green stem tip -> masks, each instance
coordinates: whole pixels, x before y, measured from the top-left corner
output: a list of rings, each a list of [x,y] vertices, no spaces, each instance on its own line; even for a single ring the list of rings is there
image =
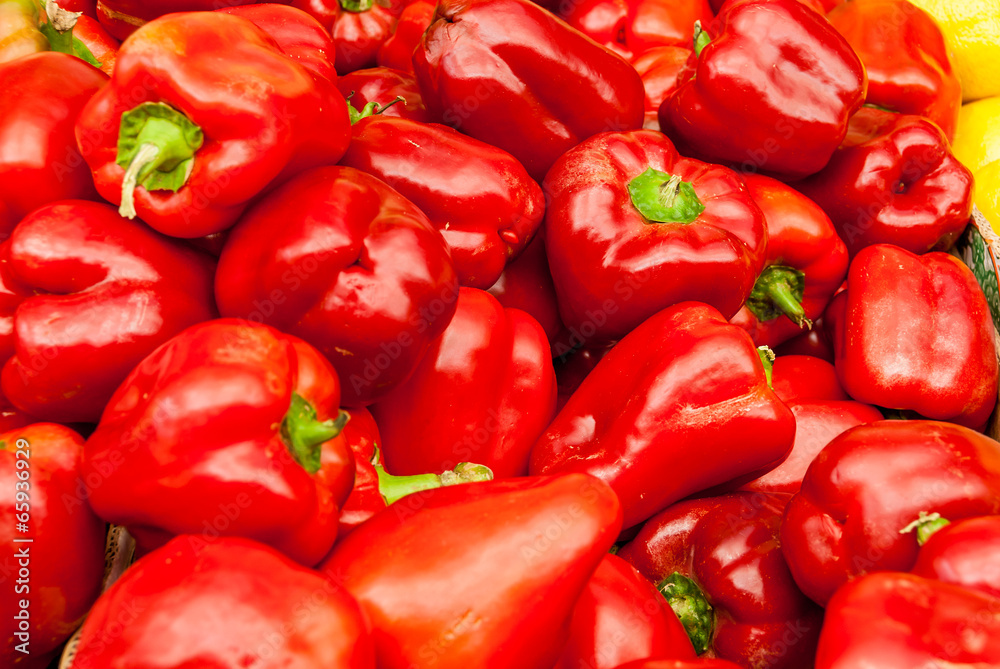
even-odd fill
[[[929,539],[932,535],[944,527],[951,523],[936,512],[928,514],[927,512],[921,511],[918,518],[900,530],[900,534],[907,534],[916,531],[917,540],[919,546],[923,546]]]
[[[763,365],[766,379],[768,386],[773,389],[772,379],[773,369],[773,364],[776,357],[775,353],[767,346],[758,346],[757,351],[758,355]]]
[[[803,272],[792,267],[780,265],[770,265],[760,274],[746,303],[747,308],[762,322],[772,320],[784,315],[801,327],[812,327],[811,321],[805,317],[805,312],[801,304],[804,294],[805,276]]]
[[[627,184],[631,200],[636,209],[649,221],[660,223],[675,223],[688,224],[695,221],[705,208],[690,182],[684,182],[680,176],[660,171],[650,167]]]
[[[715,627],[715,614],[703,591],[694,581],[678,572],[675,572],[658,583],[657,588],[684,626],[697,654],[701,655],[711,646]]]
[[[379,102],[371,101],[365,104],[360,112],[351,103],[351,99],[354,95],[354,91],[346,97],[350,121],[352,126],[362,119],[371,116],[382,114],[389,108],[395,104],[402,102],[405,106],[405,100],[402,96],[398,96],[393,100],[381,107]]]
[[[311,404],[297,393],[293,393],[290,407],[281,426],[281,434],[293,458],[310,474],[314,474],[320,470],[323,444],[339,435],[349,418],[346,412],[341,411],[336,419],[319,421],[315,410]]]
[[[693,47],[696,57],[700,55],[705,46],[706,46],[710,43],[712,38],[702,27],[700,20],[696,20],[694,24]]]
[[[460,463],[452,470],[437,474],[425,474],[406,476],[396,476],[389,474],[379,462],[379,456],[377,448],[372,460],[378,476],[380,492],[388,506],[402,498],[417,492],[443,487],[475,482],[480,482],[493,480],[493,473],[487,466],[466,462]]]

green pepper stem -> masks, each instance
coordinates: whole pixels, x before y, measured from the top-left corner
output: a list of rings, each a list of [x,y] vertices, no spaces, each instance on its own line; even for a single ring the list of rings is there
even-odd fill
[[[705,208],[690,182],[684,182],[680,175],[666,173],[649,167],[641,174],[632,179],[627,185],[632,203],[638,212],[649,221],[659,223],[675,223],[688,224],[694,222]]]
[[[700,56],[701,53],[705,46],[709,44],[712,38],[702,27],[700,20],[696,20],[694,24],[693,47],[696,57]]]
[[[374,0],[339,0],[339,4],[344,11],[355,13],[361,13],[370,10],[375,4]]]
[[[697,654],[701,655],[710,647],[714,636],[715,624],[715,614],[702,589],[691,579],[677,572],[675,572],[658,583],[657,588],[684,626]]]
[[[372,462],[378,475],[380,492],[388,506],[401,498],[421,491],[474,482],[489,481],[493,479],[493,472],[486,466],[470,463],[459,463],[454,470],[446,471],[441,474],[426,474],[406,476],[395,476],[388,473],[378,461],[378,455],[377,450]]]
[[[293,393],[289,409],[282,423],[281,434],[293,458],[310,474],[315,474],[321,467],[322,445],[339,435],[348,419],[347,412],[340,412],[337,418],[324,421],[319,421],[315,410],[310,403],[297,393]]]
[[[921,511],[918,518],[900,530],[900,534],[907,534],[916,531],[918,545],[922,546],[928,541],[931,536],[944,527],[951,523],[936,512],[928,514],[927,512]]]
[[[405,106],[405,99],[399,95],[393,100],[383,106],[377,102],[371,101],[365,104],[360,112],[350,103],[350,99],[355,95],[353,90],[350,95],[347,96],[349,116],[352,126],[362,119],[375,115],[379,115],[383,113],[390,107],[402,101]]]
[[[122,185],[122,196],[118,214],[129,219],[134,219],[137,214],[134,203],[134,192],[138,184],[139,175],[148,167],[155,164],[160,152],[159,148],[156,144],[148,143],[140,146],[125,173]]]
[[[805,312],[801,303],[804,293],[805,276],[803,272],[792,267],[780,265],[771,265],[764,270],[758,278],[746,303],[747,308],[761,321],[769,321],[784,315],[801,327],[812,328],[812,322],[805,317]]]
[[[764,368],[767,385],[773,389],[772,380],[773,368],[773,364],[776,357],[775,353],[767,346],[758,346],[757,351],[758,355],[762,363]]]

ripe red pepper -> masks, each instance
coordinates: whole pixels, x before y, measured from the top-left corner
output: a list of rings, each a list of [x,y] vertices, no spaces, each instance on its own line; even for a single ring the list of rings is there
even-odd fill
[[[571,27],[578,30],[608,49],[628,60],[634,55],[626,44],[626,24],[628,20],[628,5],[626,0],[567,0],[562,2],[556,2],[554,7],[548,7]],[[544,7],[552,3],[538,3]]]
[[[0,663],[9,668],[43,669],[78,625],[100,592],[104,566],[106,527],[79,495],[82,483],[79,469],[83,439],[69,428],[51,424],[36,424],[0,434],[0,542],[0,572],[6,591],[0,599]]]
[[[337,87],[355,110],[363,110],[367,104],[374,102],[379,105],[378,115],[382,117],[400,117],[422,122],[430,122],[430,116],[426,109],[416,79],[407,72],[386,67],[376,67],[352,72],[338,79]],[[354,128],[354,139],[356,142],[358,128]],[[391,104],[398,98],[403,98],[398,104]]]
[[[658,132],[641,130],[627,133],[603,133],[570,150],[553,166],[544,183],[548,200],[545,228],[546,249],[564,323],[588,340],[612,341],[620,339],[654,313],[686,299],[706,302],[730,319],[746,300],[763,265],[767,236],[763,216],[737,174],[727,168],[681,157],[669,140]]]
[[[376,56],[382,43],[391,35],[399,15],[405,5],[405,0],[390,0],[383,2],[372,0],[292,0],[292,6],[304,10],[317,19],[329,32],[336,47],[335,67],[339,74],[346,74],[361,69],[376,66]]]
[[[714,14],[707,0],[695,0],[688,2],[676,2],[672,0],[584,0],[580,2],[565,3],[560,9],[559,15],[573,27],[628,59],[641,55],[654,48],[665,46],[690,47],[694,34],[694,25],[710,22]]]
[[[98,19],[108,32],[119,40],[123,40],[149,21],[169,13],[182,12],[205,12],[229,6],[252,4],[258,0],[96,0],[96,14]]]
[[[567,638],[572,609],[621,528],[621,508],[612,490],[594,478],[577,474],[564,476],[519,478],[442,488],[403,498],[362,525],[341,542],[320,568],[357,598],[372,624],[379,669],[405,669],[416,665],[452,669],[476,666],[498,669],[549,669],[554,665]]]
[[[47,420],[63,422],[98,422],[107,402],[136,365],[160,345],[189,326],[217,317],[213,296],[214,261],[210,257],[151,230],[146,225],[121,218],[111,205],[82,201],[61,201],[33,211],[17,226],[2,255],[5,270],[20,296],[10,296],[18,305],[12,319],[9,344],[3,346],[10,358],[3,367],[2,393],[21,410]]]
[[[95,18],[85,15],[79,17],[73,29],[73,36],[82,42],[96,61],[100,63],[99,69],[107,75],[111,75],[117,61],[117,53],[120,47],[120,42],[108,33]]]
[[[855,576],[874,571],[908,570],[915,564],[919,547],[915,534],[902,531],[922,520],[922,514],[938,513],[947,518],[956,519],[1000,513],[1000,443],[964,427],[942,422],[914,420],[910,421],[883,421],[854,427],[839,435],[823,449],[806,472],[800,491],[788,505],[781,533],[781,545],[797,584],[811,598],[824,605],[836,589]]]
[[[339,415],[339,382],[328,362],[308,344],[263,325],[228,319],[207,322],[185,330],[148,356],[121,385],[85,446],[83,472],[88,481],[91,507],[105,520],[128,527],[142,551],[161,544],[172,535],[201,533],[203,537],[242,536],[270,544],[304,565],[315,565],[330,551],[336,537],[339,508],[351,491],[355,468],[352,453],[340,433],[347,415]]]
[[[42,52],[0,64],[0,104],[0,198],[6,206],[10,227],[31,211],[45,204],[59,200],[78,198],[97,199],[93,179],[76,145],[73,133],[74,123],[84,105],[108,81],[107,76],[81,60],[69,55],[55,52]]]
[[[632,66],[528,0],[441,0],[435,17],[413,57],[414,69],[428,108],[445,123],[475,138],[506,150],[521,162],[533,178],[540,181],[559,156],[583,140],[602,131],[639,129],[643,121],[643,85]]]
[[[799,404],[811,401],[840,400],[850,399],[839,384],[833,364],[825,360],[807,355],[778,355],[772,364],[771,385],[776,395],[787,404]]]
[[[137,562],[99,599],[84,626],[73,666],[77,669],[183,667],[281,667],[289,669],[375,669],[372,641],[358,603],[336,584],[261,543],[226,536],[207,542],[197,536],[181,536]]]
[[[660,130],[658,115],[659,108],[664,100],[676,89],[681,75],[691,55],[691,49],[678,46],[661,46],[652,48],[633,58],[631,62],[642,79],[645,93],[645,110],[643,128],[653,130]]]
[[[554,669],[614,669],[627,662],[649,658],[695,659],[695,653],[684,627],[653,585],[629,563],[615,555],[608,554],[603,558],[580,597],[572,614],[569,639]]]
[[[696,659],[694,660],[643,660],[626,663],[616,669],[738,669],[739,665],[724,660],[710,659]]]
[[[350,145],[340,164],[361,170],[382,180],[422,210],[442,235],[451,252],[459,283],[464,286],[486,289],[496,282],[508,260],[516,256],[532,238],[542,222],[545,206],[542,191],[512,154],[462,134],[444,125],[420,123],[412,120],[375,115],[360,119],[355,125]]]
[[[837,373],[845,390],[854,399],[894,409],[911,410],[927,418],[950,421],[976,428],[984,427],[997,401],[998,370],[992,323],[987,302],[971,270],[958,259],[942,252],[918,256],[895,246],[880,244],[863,249],[850,265],[843,317],[836,319],[833,340]]]
[[[800,333],[822,314],[829,300],[842,283],[848,268],[848,254],[845,244],[838,236],[830,220],[820,207],[785,184],[766,176],[747,174],[742,177],[749,192],[763,213],[767,228],[767,266],[758,277],[747,302],[731,321],[748,331],[758,345],[775,347]]]
[[[676,91],[660,106],[660,128],[677,143],[680,152],[711,162],[740,165],[744,171],[759,171],[790,178],[803,177],[821,170],[845,136],[849,119],[863,104],[867,82],[863,66],[849,44],[822,16],[795,0],[733,0],[725,5],[716,20],[695,38],[695,54]]]
[[[779,464],[790,451],[794,434],[794,416],[768,387],[763,362],[746,332],[726,322],[715,309],[700,303],[681,303],[651,317],[617,344],[589,374],[535,446],[531,456],[531,473],[548,474],[583,471],[603,479],[616,491],[623,505],[626,528],[633,526],[686,496],[730,483],[734,488]],[[679,472],[677,476],[665,476],[663,472]]]
[[[864,64],[869,81],[866,102],[891,111],[923,116],[935,122],[943,131],[949,142],[953,140],[962,100],[961,85],[951,65],[942,32],[933,18],[927,13],[907,0],[854,0],[839,5],[828,14],[828,20],[849,42]]]
[[[314,168],[258,201],[229,235],[216,276],[216,296],[222,314],[267,323],[311,342],[336,366],[347,406],[367,405],[384,396],[409,377],[434,339],[442,333],[454,312],[459,290],[446,244],[421,211],[380,180],[349,167],[330,167]]]
[[[564,328],[559,316],[558,303],[547,260],[542,228],[538,233],[519,255],[507,264],[497,281],[488,290],[504,307],[523,310],[536,319],[543,328],[551,344]],[[561,355],[554,350],[554,355]]]
[[[395,475],[412,475],[451,469],[458,461],[472,461],[489,467],[498,479],[526,475],[531,448],[550,422],[555,410],[556,382],[548,341],[536,320],[520,310],[506,309],[486,291],[463,287],[460,291],[456,312],[444,332],[433,343],[409,380],[371,407],[381,435],[386,468]]]
[[[419,45],[423,35],[433,20],[435,15],[436,3],[423,0],[416,0],[406,5],[399,16],[393,33],[383,41],[376,56],[376,61],[379,66],[396,69],[414,75],[413,58],[413,53]]]
[[[962,520],[935,530],[923,544],[911,573],[974,590],[1000,598],[1000,562],[996,559],[1000,551],[1000,516],[994,515]]]
[[[1000,667],[1000,599],[952,585],[901,573],[880,573],[858,578],[843,586],[832,599],[828,607],[815,665],[816,669],[911,669],[919,667]]]
[[[782,514],[790,495],[757,493],[736,493],[719,497],[685,501],[674,505],[648,521],[633,540],[619,551],[619,555],[634,566],[659,589],[687,629],[696,651],[749,667],[801,668],[811,663],[822,624],[822,610],[802,594],[793,581],[778,540]]]
[[[347,106],[333,82],[301,64],[302,56],[286,55],[276,40],[248,19],[219,12],[174,13],[140,29],[120,50],[113,80],[85,106],[76,127],[77,140],[94,174],[98,192],[111,202],[120,203],[123,216],[138,216],[159,231],[175,236],[195,238],[230,228],[254,196],[312,166],[337,162],[346,149],[350,135]],[[220,50],[228,55],[220,62]]]

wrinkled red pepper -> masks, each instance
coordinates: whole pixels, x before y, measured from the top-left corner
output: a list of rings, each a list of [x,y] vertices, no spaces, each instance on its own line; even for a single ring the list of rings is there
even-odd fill
[[[833,339],[837,373],[842,385],[853,399],[889,408],[914,411],[922,416],[979,428],[985,425],[997,400],[998,369],[992,322],[987,302],[971,270],[955,257],[941,252],[918,256],[892,245],[881,244],[864,248],[850,264],[843,316],[836,319]]]
[[[519,478],[441,488],[403,498],[352,532],[323,563],[322,570],[357,598],[371,622],[379,669],[401,669],[432,664],[440,669],[460,669],[472,666],[513,669],[553,667],[567,638],[572,609],[621,528],[621,508],[612,490],[592,477],[575,474],[563,476]]]
[[[157,347],[186,328],[217,316],[213,296],[214,262],[210,257],[153,231],[141,223],[121,218],[113,206],[83,201],[61,201],[33,211],[17,226],[1,257],[5,268],[21,296],[12,320],[9,344],[2,347],[9,357],[2,374],[3,394],[18,408],[43,419],[62,422],[97,422],[110,398],[133,368]]]
[[[539,182],[559,156],[585,139],[602,131],[638,129],[643,123],[643,88],[641,78],[627,62],[595,43],[528,0],[444,0],[438,4],[435,18],[414,55],[414,67],[427,107],[444,122],[473,137],[510,152]]]
[[[916,533],[903,530],[919,528],[928,514],[936,513],[953,520],[976,516],[1000,513],[1000,443],[964,427],[942,422],[915,420],[910,421],[883,421],[851,428],[834,439],[820,452],[806,473],[799,492],[788,505],[781,533],[781,545],[797,584],[810,598],[824,605],[836,590],[852,578],[873,571],[909,570],[919,555]]]
[[[974,590],[996,597],[1000,597],[1000,562],[996,559],[1000,552],[1000,514],[962,520],[937,529],[923,542],[911,573]],[[937,523],[948,522],[943,518]]]
[[[164,344],[137,366],[109,403],[96,430],[86,443],[83,468],[91,505],[103,519],[128,527],[143,552],[162,544],[173,535],[199,532],[204,539],[238,535],[268,543],[304,565],[315,565],[328,553],[336,538],[339,508],[351,492],[355,468],[351,451],[340,433],[347,416],[339,412],[340,387],[330,364],[309,344],[268,327],[234,319],[209,321],[188,329]]]
[[[436,3],[423,0],[416,0],[406,5],[400,14],[393,33],[383,41],[376,56],[376,61],[379,66],[397,69],[414,75],[413,58],[413,53],[419,45],[423,35],[433,20],[435,15]]]
[[[864,68],[848,42],[820,15],[796,0],[733,0],[727,3],[714,21],[695,37],[693,63],[687,68],[676,91],[665,100],[659,111],[660,128],[676,142],[681,153],[712,162],[739,165],[744,171],[759,172],[790,178],[803,177],[821,170],[845,136],[850,116],[863,105],[867,81]]]
[[[96,0],[96,14],[98,19],[108,32],[119,40],[123,40],[148,22],[163,15],[178,12],[205,12],[229,6],[252,4],[258,0]]]
[[[292,6],[304,10],[317,19],[329,32],[336,46],[335,64],[338,73],[344,74],[376,65],[376,56],[382,43],[391,35],[399,15],[405,5],[405,0],[389,0],[385,2],[373,0],[292,0]]]
[[[417,82],[413,76],[404,71],[391,69],[387,67],[376,67],[356,71],[339,78],[337,82],[338,88],[354,109],[364,111],[366,105],[372,102],[379,104],[378,115],[384,117],[400,117],[422,122],[429,122],[431,118],[423,102]],[[398,104],[393,104],[397,98],[403,98]]]
[[[688,48],[676,46],[662,46],[652,48],[633,58],[631,62],[642,79],[645,93],[645,111],[643,128],[653,130],[660,130],[658,112],[663,101],[676,89],[681,75],[689,59],[691,52]]]
[[[568,151],[553,167],[543,183],[548,199],[545,227],[546,250],[564,324],[587,340],[613,341],[621,338],[657,311],[688,299],[705,302],[731,318],[746,300],[763,265],[767,236],[763,215],[735,172],[727,168],[681,157],[669,140],[658,132],[643,130],[625,133],[603,133]]]
[[[768,387],[763,362],[746,332],[726,322],[716,310],[701,303],[680,303],[651,317],[617,344],[589,374],[535,446],[531,456],[531,473],[548,474],[583,471],[603,479],[616,491],[623,505],[626,528],[633,526],[686,496],[729,483],[733,488],[777,466],[789,453],[794,435],[794,416]]]

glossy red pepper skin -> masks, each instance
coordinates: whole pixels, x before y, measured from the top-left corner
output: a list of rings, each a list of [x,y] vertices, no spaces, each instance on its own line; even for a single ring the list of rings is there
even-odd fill
[[[950,62],[943,35],[935,20],[927,13],[907,0],[854,0],[839,5],[828,14],[828,20],[849,42],[864,64],[869,82],[866,102],[891,111],[922,116],[934,121],[943,131],[949,142],[953,140],[962,100],[961,86]]]
[[[121,203],[125,169],[116,163],[122,115],[143,103],[163,103],[175,109],[203,130],[204,144],[194,153],[191,171],[178,191],[135,189],[135,209],[141,219],[163,233],[192,239],[230,228],[254,196],[310,167],[336,162],[346,149],[350,136],[347,107],[332,81],[320,76],[280,50],[273,38],[247,19],[218,12],[175,13],[141,29],[120,51],[112,82],[90,101],[77,121],[77,139],[94,174],[98,191],[112,203]],[[228,54],[224,64],[217,60],[220,50]]]
[[[13,315],[9,359],[3,367],[2,392],[18,408],[41,419],[62,422],[97,422],[110,398],[133,368],[156,348],[187,327],[217,317],[213,295],[214,261],[208,256],[153,231],[141,223],[124,219],[109,205],[77,200],[59,202],[39,208],[23,219],[8,242],[3,259],[7,271],[23,295]]]
[[[696,659],[694,660],[643,660],[630,662],[619,666],[617,669],[737,669],[739,665],[724,660],[712,659]]]
[[[652,49],[664,46],[685,47],[689,49],[692,43],[695,21],[708,25],[714,15],[707,0],[695,0],[691,2],[675,2],[671,0],[585,0],[581,2],[566,2],[559,7],[559,16],[572,26],[608,48],[628,59],[639,56]]]
[[[603,558],[580,597],[572,614],[569,639],[554,669],[614,669],[627,662],[651,658],[694,659],[695,653],[684,627],[653,585],[629,563],[616,555],[609,554]]]
[[[78,198],[97,199],[93,179],[76,145],[73,132],[76,117],[91,97],[107,83],[107,76],[78,58],[57,52],[42,52],[0,64],[0,88],[5,92],[0,98],[0,198],[6,206],[10,227],[31,211],[53,201]]]
[[[521,162],[534,179],[541,181],[552,164],[567,150],[600,131],[640,129],[643,119],[643,85],[636,71],[621,59],[528,0],[445,0],[438,4],[436,16],[413,57],[414,69],[428,108],[445,123],[475,138],[506,150]]]
[[[850,133],[822,171],[794,186],[822,207],[830,217],[853,258],[865,247],[875,244],[893,244],[917,254],[948,249],[963,231],[972,215],[973,174],[954,157],[942,131],[927,119],[866,108],[852,118]]]
[[[645,94],[645,107],[643,128],[651,130],[660,130],[658,112],[660,105],[676,88],[692,52],[689,48],[678,46],[658,46],[650,49],[634,57],[631,61],[633,66],[642,78]]]
[[[710,650],[709,656],[728,660],[745,667],[780,667],[792,669],[810,666],[821,628],[822,610],[799,591],[784,560],[778,538],[782,515],[790,496],[772,493],[735,493],[728,495],[681,502],[650,519],[635,538],[618,552],[621,557],[632,564],[648,579],[657,584],[670,602],[674,586],[662,582],[676,573],[693,581],[714,610],[714,625],[704,641]]]
[[[216,277],[216,296],[222,315],[262,321],[311,342],[332,362],[339,373],[346,406],[363,406],[380,399],[408,378],[434,339],[442,333],[454,312],[459,290],[450,255],[441,236],[418,208],[375,177],[354,169],[340,166],[313,169],[259,200],[232,231],[221,256]]]
[[[858,578],[842,587],[830,602],[816,660],[816,669],[910,669],[916,667],[992,667],[1000,664],[1000,599],[952,585],[901,573],[880,573]]]
[[[408,3],[400,14],[392,34],[383,41],[376,56],[376,61],[379,66],[393,68],[414,75],[413,60],[413,53],[419,45],[423,34],[434,19],[436,3],[423,0],[418,0]]]
[[[535,318],[543,328],[551,344],[564,328],[559,316],[558,303],[547,260],[543,235],[543,229],[539,231],[518,257],[508,262],[496,282],[487,290],[506,308],[520,309]],[[554,355],[560,355],[554,350]]]
[[[496,282],[507,262],[521,252],[541,225],[545,207],[542,191],[516,159],[505,151],[464,135],[447,126],[377,115],[359,120],[354,127],[351,143],[340,164],[361,170],[382,180],[422,210],[443,237],[450,250],[459,282],[463,286],[486,289]]]
[[[643,130],[625,133],[604,133],[582,143],[558,159],[543,184],[548,198],[545,227],[546,251],[564,323],[592,341],[617,341],[657,311],[686,300],[706,302],[730,318],[741,308],[763,266],[767,235],[763,216],[737,174],[727,168],[681,157],[668,139],[653,131]],[[656,222],[645,216],[636,205],[629,186],[650,168],[688,183],[705,209],[692,221]]]
[[[743,306],[732,321],[747,330],[757,344],[773,348],[799,334],[822,314],[828,302],[844,280],[848,267],[848,251],[830,220],[819,206],[790,187],[767,176],[747,174],[742,177],[750,194],[763,213],[767,228],[766,268],[758,279],[747,305]],[[768,295],[768,287],[777,275],[771,272],[784,273],[801,273],[801,298],[797,292],[792,298],[799,309],[793,312],[783,311],[778,301]],[[787,286],[787,282],[778,279],[777,284]]]
[[[258,0],[96,0],[96,14],[99,21],[111,35],[120,40],[124,40],[146,23],[163,15],[176,12],[205,12],[219,9],[224,7],[251,4]]]
[[[425,123],[430,122],[431,118],[425,107],[416,79],[407,72],[386,67],[375,67],[352,72],[338,79],[337,84],[339,90],[355,109],[362,110],[368,102],[375,102],[379,104],[378,117],[400,117]],[[404,98],[399,103],[389,105],[398,97]]]
[[[559,3],[551,10],[569,25],[583,33],[595,41],[626,59],[631,59],[633,55],[626,43],[626,27],[628,20],[628,3],[624,0],[569,0]]]
[[[304,10],[319,20],[329,32],[336,46],[336,70],[341,75],[376,65],[376,56],[382,43],[391,35],[399,15],[405,5],[405,0],[391,0],[383,4],[368,0],[292,0],[292,6]]]
[[[80,492],[82,485],[80,467],[83,439],[74,431],[59,425],[39,423],[0,434],[0,512],[2,548],[0,566],[8,592],[0,600],[0,640],[0,661],[5,667],[39,669],[46,667],[61,645],[75,630],[100,592],[104,569],[105,525],[90,509]],[[27,628],[22,628],[15,616],[26,618]],[[27,532],[17,531],[21,523],[27,525]],[[14,648],[22,644],[26,652],[19,652]]]
[[[84,14],[78,18],[73,30],[73,37],[77,38],[88,48],[91,53],[100,63],[100,70],[110,76],[117,60],[117,53],[121,43],[108,33],[96,19]],[[66,9],[61,2],[59,6]]]
[[[341,539],[378,512],[386,508],[387,504],[380,491],[378,474],[372,461],[375,456],[376,448],[382,447],[377,424],[369,411],[363,407],[348,410],[349,419],[342,432],[344,438],[353,453],[356,468],[353,487],[350,494],[341,507],[339,522],[338,539]],[[379,462],[383,461],[379,451]]]
[[[821,170],[845,136],[849,118],[863,103],[867,83],[864,68],[848,43],[823,17],[796,0],[734,0],[727,4],[706,31],[711,40],[686,70],[676,91],[660,106],[660,128],[677,143],[680,152],[709,162],[739,165],[745,171],[761,171],[778,177],[800,178]]]
[[[942,422],[915,420],[911,421],[882,421],[849,429],[830,442],[815,459],[803,478],[801,490],[789,503],[782,527],[781,544],[796,581],[805,594],[824,605],[836,589],[853,577],[872,571],[909,570],[917,560],[918,542],[914,532],[901,533],[911,522],[919,520],[921,512],[938,513],[951,520],[1000,513],[1000,444],[967,428]]]
[[[297,449],[293,435],[298,418],[294,401],[304,401],[303,413],[314,412],[312,423],[337,419],[341,392],[335,372],[321,355],[306,343],[268,327],[234,319],[222,319],[193,326],[163,345],[138,365],[111,400],[96,430],[85,445],[83,475],[97,477],[101,484],[90,487],[89,503],[104,520],[127,526],[143,550],[163,543],[173,535],[190,533],[213,539],[220,535],[248,537],[270,544],[304,565],[315,565],[328,553],[336,537],[339,508],[351,491],[355,469],[353,457],[337,425],[324,426],[323,433]]]
[[[746,332],[726,322],[716,310],[701,303],[680,303],[651,317],[617,344],[589,374],[534,447],[530,468],[533,475],[583,471],[601,478],[617,492],[624,508],[625,527],[633,526],[686,496],[723,485],[737,486],[776,466],[790,451],[794,434],[794,416],[767,386],[764,369],[755,347]],[[663,472],[678,472],[677,476],[664,476]]]
[[[265,545],[244,539],[224,537],[208,541],[198,535],[185,535],[139,560],[101,597],[85,623],[73,666],[82,669],[128,666],[137,669],[184,666],[217,669],[252,666],[264,669],[311,669],[318,666],[333,669],[375,669],[372,641],[358,603],[336,584]]]
[[[369,520],[346,538],[323,564],[321,569],[357,598],[371,622],[379,669],[402,669],[432,662],[441,669],[477,666],[498,669],[552,669],[567,638],[572,609],[621,528],[621,508],[612,490],[598,480],[578,474],[565,476],[519,478],[441,488],[403,498]],[[559,533],[551,531],[557,518]]]
[[[801,3],[819,13],[824,15],[845,0],[799,0]],[[713,12],[719,13],[726,0],[708,0]]]
[[[959,260],[943,252],[918,256],[895,246],[880,244],[863,249],[853,260],[849,272],[843,317],[836,320],[833,338],[838,376],[844,388],[853,399],[894,409],[911,410],[927,418],[950,421],[976,428],[984,427],[996,403],[998,371],[991,316],[985,298],[971,270]]]
[[[58,4],[62,8],[68,11],[75,12],[82,12],[86,17],[96,19],[96,0],[60,0]]]
[[[921,548],[911,573],[984,593],[996,597],[1000,597],[1000,563],[996,560],[1000,546],[1000,515],[964,519],[934,532]]]
[[[524,311],[505,308],[486,291],[463,287],[460,291],[456,312],[444,332],[434,340],[409,380],[370,408],[380,431],[387,470],[394,475],[413,475],[452,469],[460,462],[473,462],[489,467],[497,479],[526,475],[531,448],[550,422],[555,410],[556,381],[548,342],[540,325]]]
[[[825,360],[807,355],[780,355],[773,362],[771,380],[772,389],[779,398],[787,404],[799,404],[810,401],[845,400],[850,399],[840,385],[834,365]]]

